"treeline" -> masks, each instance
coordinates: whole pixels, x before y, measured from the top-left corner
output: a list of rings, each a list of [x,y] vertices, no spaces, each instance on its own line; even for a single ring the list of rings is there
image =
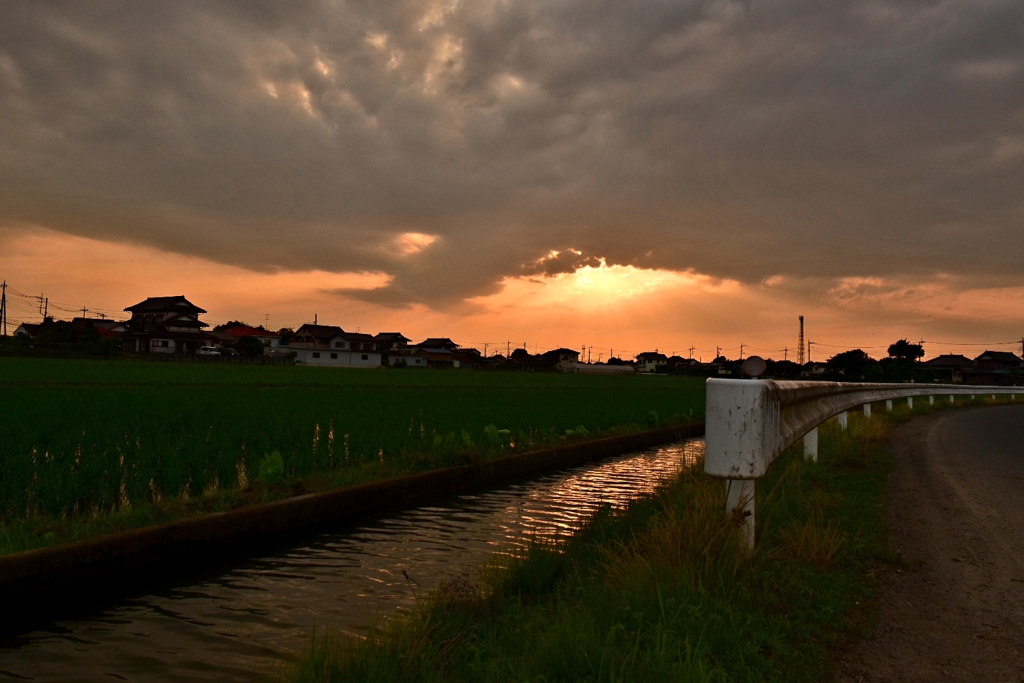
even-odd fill
[[[120,337],[101,330],[91,322],[55,320],[48,316],[39,325],[35,336],[23,335],[14,335],[2,338],[0,349],[7,353],[41,355],[70,356],[102,356],[106,357],[122,355]]]

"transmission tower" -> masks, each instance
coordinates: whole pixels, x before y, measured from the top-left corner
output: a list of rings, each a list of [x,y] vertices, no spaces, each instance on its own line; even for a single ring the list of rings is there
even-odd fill
[[[797,356],[798,356],[797,360],[798,364],[802,366],[804,363],[804,350],[805,346],[804,341],[804,317],[802,314],[799,318],[799,343]]]

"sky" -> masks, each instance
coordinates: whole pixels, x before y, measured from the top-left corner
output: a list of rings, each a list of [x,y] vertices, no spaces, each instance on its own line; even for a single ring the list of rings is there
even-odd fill
[[[716,353],[794,357],[801,314],[815,360],[858,346],[878,358],[895,339],[925,340],[928,354],[1021,349],[1024,320],[1024,2],[979,0],[707,1],[539,0],[228,2],[5,2],[0,3],[0,276],[11,286],[11,321],[39,321],[37,296],[49,297],[60,317],[82,308],[111,317],[148,296],[183,294],[209,312],[203,319],[294,327],[313,320],[363,332],[400,331],[409,337],[446,336],[484,350],[593,347],[593,360],[654,350],[709,359]]]

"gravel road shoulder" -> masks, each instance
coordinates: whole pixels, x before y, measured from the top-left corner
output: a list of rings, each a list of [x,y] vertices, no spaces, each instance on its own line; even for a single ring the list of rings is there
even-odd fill
[[[913,419],[894,430],[889,442],[895,461],[888,498],[890,548],[906,562],[887,576],[881,598],[879,623],[874,637],[860,643],[839,661],[837,682],[929,681],[1024,682],[1024,406],[1005,406],[939,413]]]

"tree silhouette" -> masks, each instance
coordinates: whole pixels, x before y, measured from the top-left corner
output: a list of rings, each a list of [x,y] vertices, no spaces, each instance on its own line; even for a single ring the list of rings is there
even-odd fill
[[[893,358],[904,361],[913,362],[926,355],[922,344],[913,344],[904,338],[888,346],[888,355]]]

